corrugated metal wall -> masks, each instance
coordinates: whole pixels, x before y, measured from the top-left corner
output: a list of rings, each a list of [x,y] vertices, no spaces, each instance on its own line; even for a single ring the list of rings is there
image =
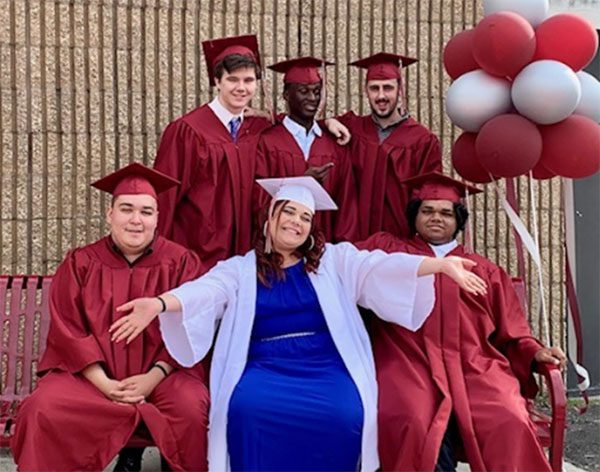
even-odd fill
[[[446,157],[458,132],[443,114],[443,96],[449,84],[441,63],[442,45],[455,33],[475,24],[482,14],[481,0],[250,0],[138,0],[120,1],[82,0],[0,0],[0,239],[2,246],[0,269],[2,273],[52,273],[68,249],[94,240],[104,233],[105,197],[87,184],[114,168],[136,160],[151,164],[162,129],[170,120],[211,98],[200,42],[208,38],[250,32],[258,33],[264,62],[270,63],[287,57],[310,54],[325,57],[338,63],[328,72],[328,113],[335,114],[350,109],[367,113],[360,73],[345,63],[382,49],[418,56],[421,62],[406,69],[409,108],[414,116],[440,136]],[[518,194],[525,220],[530,228],[535,214],[539,218],[547,304],[552,314],[548,319],[555,344],[563,344],[563,289],[561,184],[557,179],[537,185],[520,179]],[[517,272],[511,232],[491,188],[474,202],[475,248],[513,273]],[[281,85],[269,71],[266,78],[272,101],[281,109]],[[531,287],[531,318],[537,332],[541,327],[535,287]],[[536,280],[534,268],[527,262],[528,281]],[[262,95],[253,105],[265,106]]]

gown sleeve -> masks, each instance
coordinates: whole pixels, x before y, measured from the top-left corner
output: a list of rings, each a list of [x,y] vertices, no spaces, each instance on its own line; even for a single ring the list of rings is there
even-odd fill
[[[327,250],[332,251],[336,270],[346,291],[354,303],[374,311],[380,318],[395,323],[412,331],[419,330],[433,309],[435,300],[434,275],[418,277],[417,272],[424,256],[411,255],[402,253],[387,254],[381,250],[367,251],[360,251],[350,243],[341,243],[336,245],[328,245]]]
[[[420,163],[417,175],[436,171],[443,172],[442,159],[442,154],[439,140],[435,135],[431,134],[426,139],[422,141],[420,148],[421,150]]]
[[[357,117],[352,111],[348,111],[342,115],[336,116],[335,118],[348,128],[351,133],[355,132],[354,131],[355,122]]]
[[[258,179],[268,178],[273,176],[273,172],[271,168],[269,157],[269,153],[264,141],[264,139],[260,139],[257,147],[256,156],[255,178]],[[254,182],[253,186],[252,207],[253,223],[258,225],[260,221],[261,212],[268,206],[270,199],[269,195],[261,186]],[[256,231],[263,230],[257,226]]]
[[[202,156],[206,156],[206,149],[203,143],[192,129],[185,123],[179,120],[168,125],[162,136],[154,164],[154,168],[180,181],[180,185],[158,195],[158,206],[160,210],[158,225],[158,233],[168,238],[172,238],[172,227],[176,208],[180,201],[186,196],[197,173],[196,167]]]
[[[333,232],[333,237],[336,242],[346,241],[353,242],[357,239],[359,226],[358,221],[358,204],[355,179],[352,167],[348,146],[336,146],[336,151],[339,156],[337,172],[338,180],[335,191],[335,199],[338,203],[340,208],[335,217]]]
[[[531,398],[535,397],[538,389],[533,373],[535,353],[544,347],[532,334],[530,327],[510,278],[501,268],[495,268],[490,277],[488,290],[490,295],[491,311],[495,319],[496,331],[491,341],[509,360],[511,367],[521,386],[522,393],[526,396]]]
[[[207,273],[168,292],[177,298],[181,304],[182,308],[181,312],[166,312],[159,315],[161,333],[169,354],[181,365],[185,367],[190,367],[203,359],[211,347],[218,323],[223,316],[228,305],[235,302],[239,282],[238,267],[236,263],[237,257],[219,263]]]
[[[192,280],[200,276],[204,272],[203,267],[198,256],[194,252],[187,250],[182,256],[179,261],[177,269],[178,269],[177,278],[174,285],[179,285]],[[153,362],[161,361],[165,362],[175,368],[178,367],[174,359],[170,356],[166,347],[163,347]]]
[[[40,374],[51,369],[63,370],[75,374],[92,364],[105,362],[105,358],[98,341],[88,327],[89,322],[81,295],[82,287],[78,271],[77,259],[74,252],[70,252],[58,268],[53,278],[50,293],[50,313],[51,321],[46,350],[40,364]],[[102,303],[100,298],[98,304]]]

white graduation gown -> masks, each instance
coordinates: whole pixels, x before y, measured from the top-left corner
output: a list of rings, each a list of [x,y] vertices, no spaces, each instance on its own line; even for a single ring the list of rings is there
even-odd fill
[[[435,301],[434,276],[417,277],[417,271],[423,257],[399,253],[387,254],[382,251],[360,251],[350,243],[327,244],[317,274],[309,274],[334,342],[359,392],[364,411],[362,438],[361,470],[374,472],[379,466],[377,447],[377,388],[374,362],[369,339],[356,305],[360,305],[372,310],[382,318],[414,331],[420,328],[432,310]],[[256,260],[254,250],[243,256],[237,256],[221,262],[206,274],[169,292],[181,302],[182,312],[168,312],[160,314],[160,326],[165,344],[172,357],[183,366],[191,366],[202,360],[212,345],[216,326],[221,321],[213,354],[210,378],[211,408],[209,418],[208,447],[209,471],[229,471],[229,459],[226,436],[229,400],[245,369],[255,311],[257,287]]]

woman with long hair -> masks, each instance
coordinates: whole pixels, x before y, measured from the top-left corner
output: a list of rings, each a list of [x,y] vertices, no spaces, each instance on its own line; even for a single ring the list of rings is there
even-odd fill
[[[201,361],[212,345],[216,333],[211,372],[211,405],[209,433],[209,470],[374,470],[378,469],[376,412],[377,392],[374,363],[368,336],[356,305],[371,309],[384,318],[412,330],[418,329],[429,315],[435,300],[432,274],[442,272],[456,280],[462,288],[474,293],[485,293],[485,284],[467,269],[474,263],[458,258],[440,259],[402,254],[386,254],[381,251],[359,251],[350,243],[326,244],[323,235],[312,222],[315,211],[336,209],[335,203],[312,177],[295,177],[286,179],[265,179],[258,182],[273,196],[262,233],[257,239],[254,251],[222,262],[206,274],[158,297],[136,299],[120,307],[118,311],[129,312],[111,326],[114,340],[131,342],[159,313],[162,335],[169,352],[180,365],[189,366]]]

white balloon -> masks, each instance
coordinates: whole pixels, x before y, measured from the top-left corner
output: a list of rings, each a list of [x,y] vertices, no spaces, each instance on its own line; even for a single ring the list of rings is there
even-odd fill
[[[563,120],[572,114],[578,105],[581,97],[581,86],[577,77],[573,70],[561,62],[552,60],[540,60],[532,63],[525,67],[514,79],[511,92],[513,102],[520,114],[539,124],[546,125],[556,123]]]
[[[547,18],[549,10],[549,0],[484,0],[484,17],[501,11],[510,11],[518,14],[525,18],[534,28],[536,27]]]
[[[446,112],[452,122],[464,130],[470,132],[477,132],[489,119],[509,111],[511,107],[510,90],[510,83],[505,79],[493,76],[481,70],[476,70],[464,74],[455,80],[448,90],[446,98]]]
[[[576,114],[583,115],[593,120],[598,123],[600,123],[600,81],[590,74],[584,71],[576,73],[580,83],[582,92],[580,101],[574,112]]]

